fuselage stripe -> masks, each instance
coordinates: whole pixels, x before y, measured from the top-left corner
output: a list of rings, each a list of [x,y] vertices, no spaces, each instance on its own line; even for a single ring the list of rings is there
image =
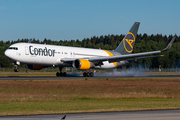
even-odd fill
[[[104,50],[107,54],[108,53],[109,56],[113,56],[113,55],[110,51]],[[116,66],[114,67],[117,67],[117,63],[115,62],[112,63]]]

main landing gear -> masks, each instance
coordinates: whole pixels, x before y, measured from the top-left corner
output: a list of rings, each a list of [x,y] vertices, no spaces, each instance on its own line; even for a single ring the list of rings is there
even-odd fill
[[[83,75],[85,77],[93,77],[94,75],[94,73],[92,72],[84,72]]]
[[[62,76],[66,76],[67,75],[66,72],[62,72],[63,67],[59,67],[60,72],[57,72],[56,75],[58,77]]]
[[[59,67],[60,72],[57,72],[56,75],[58,77],[62,76],[63,77],[67,76],[66,72],[62,72],[63,67]],[[83,73],[83,77],[93,77],[94,75],[94,73],[89,71],[90,72],[85,72]]]

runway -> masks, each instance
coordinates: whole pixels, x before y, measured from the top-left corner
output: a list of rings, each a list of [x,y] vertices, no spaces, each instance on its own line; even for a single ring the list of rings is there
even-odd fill
[[[95,113],[85,113],[69,114],[65,114],[47,115],[41,115],[23,116],[16,116],[0,117],[1,120],[61,120],[62,117],[66,115],[66,119],[64,120],[179,120],[180,118],[180,110],[158,110],[154,111],[139,111],[121,112],[113,112]]]
[[[71,79],[87,79],[85,78],[90,79],[105,79],[109,78],[107,79],[114,78],[122,78],[135,77],[139,78],[140,77],[152,77],[150,78],[157,77],[180,77],[179,73],[178,75],[149,75],[139,76],[135,75],[137,76],[130,75],[126,76],[127,75],[122,76],[120,75],[112,76],[114,75],[110,76],[104,75],[91,77],[75,76],[60,77],[52,76],[2,76],[1,75],[0,80],[56,80]]]

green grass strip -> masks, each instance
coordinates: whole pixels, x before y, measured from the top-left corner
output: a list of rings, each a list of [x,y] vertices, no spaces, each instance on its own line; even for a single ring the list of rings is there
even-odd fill
[[[114,99],[102,99],[82,98],[75,98],[77,99],[69,100],[65,100],[59,101],[61,100],[43,101],[22,101],[4,102],[0,102],[0,116],[15,115],[21,115],[42,114],[48,114],[67,113],[90,112],[95,112],[116,111],[126,111],[143,110],[147,110],[168,109],[180,109],[180,98],[134,98]]]

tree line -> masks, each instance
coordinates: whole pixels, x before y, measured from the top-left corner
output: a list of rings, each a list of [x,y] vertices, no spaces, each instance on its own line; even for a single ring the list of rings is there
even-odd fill
[[[85,38],[82,40],[56,40],[46,39],[46,38],[42,41],[34,39],[22,39],[5,41],[1,40],[0,43],[0,66],[1,68],[6,67],[13,67],[13,66],[12,62],[5,57],[4,52],[11,44],[22,42],[26,42],[31,41],[31,43],[37,43],[44,44],[44,43],[52,45],[72,46],[77,47],[94,48],[99,49],[114,50],[119,44],[124,37],[126,35],[115,35],[111,34],[113,35],[98,36],[94,36],[90,38]],[[157,68],[160,66],[163,68],[179,68],[180,66],[180,36],[175,35],[176,39],[172,47],[169,51],[162,53],[163,57],[148,58],[139,60],[136,62],[132,64],[127,66],[128,67],[132,67],[132,66],[136,67],[140,65],[145,68]],[[164,49],[168,44],[170,41],[174,36],[172,35],[166,36],[165,34],[164,36],[160,34],[154,35],[149,35],[145,34],[137,34],[136,39],[135,45],[134,46],[133,53],[137,53],[144,52],[160,50]],[[25,65],[21,65],[21,67],[25,67]]]

